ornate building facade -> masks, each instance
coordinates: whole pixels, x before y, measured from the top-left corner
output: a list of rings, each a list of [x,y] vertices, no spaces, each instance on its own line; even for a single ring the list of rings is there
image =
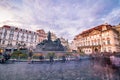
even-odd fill
[[[43,40],[44,37],[45,39],[45,35],[44,30],[39,31],[41,30],[39,30],[36,32],[31,31],[19,28],[12,26],[5,25],[1,27],[0,28],[0,50],[5,49],[17,49],[18,47],[22,48],[23,47],[30,49],[34,49],[39,42]]]
[[[79,52],[83,52],[88,54],[93,53],[108,52],[120,52],[120,44],[119,37],[118,33],[119,34],[118,30],[115,29],[114,26],[112,26],[108,24],[103,24],[98,26],[85,31],[84,31],[76,36],[75,37],[73,42],[75,46],[74,49],[75,49]]]

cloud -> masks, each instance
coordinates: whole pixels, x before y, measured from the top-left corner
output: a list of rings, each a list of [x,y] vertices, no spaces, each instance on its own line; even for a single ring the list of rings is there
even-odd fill
[[[0,3],[0,11],[1,11],[0,15],[2,15],[0,20],[0,24],[7,24],[19,26],[26,29],[30,29],[35,31],[37,29],[44,29],[46,32],[49,31],[55,32],[59,37],[63,36],[64,37],[67,39],[71,40],[75,37],[74,36],[78,34],[82,31],[90,28],[96,26],[105,22],[108,22],[112,24],[118,24],[120,19],[120,10],[119,5],[120,7],[120,1],[118,0],[78,0],[2,0]]]

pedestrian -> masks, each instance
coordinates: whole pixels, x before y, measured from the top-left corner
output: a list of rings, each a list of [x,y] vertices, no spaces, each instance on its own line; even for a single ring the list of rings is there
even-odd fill
[[[54,62],[54,57],[52,56],[50,56],[50,62]]]
[[[30,64],[32,60],[33,54],[32,50],[30,50],[30,52],[28,54],[28,63]]]
[[[40,55],[39,58],[40,61],[43,61],[44,57],[43,55]]]
[[[76,59],[77,60],[79,61],[80,60],[80,56],[81,55],[77,54]]]
[[[62,62],[66,62],[66,58],[64,54],[62,57]]]
[[[10,59],[11,55],[5,51],[6,52],[2,53],[2,56],[1,63],[4,63]]]

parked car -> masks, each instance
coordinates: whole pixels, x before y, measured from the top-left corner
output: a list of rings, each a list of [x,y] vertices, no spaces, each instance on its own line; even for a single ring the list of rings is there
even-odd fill
[[[110,56],[110,60],[113,66],[114,65],[116,67],[120,67],[120,54],[118,54],[114,56]]]

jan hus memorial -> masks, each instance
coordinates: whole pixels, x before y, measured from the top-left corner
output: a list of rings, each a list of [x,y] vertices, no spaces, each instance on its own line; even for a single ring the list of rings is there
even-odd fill
[[[37,52],[46,51],[66,51],[65,47],[62,45],[60,39],[58,38],[54,41],[51,40],[51,32],[49,32],[46,40],[44,40],[36,46],[36,50]]]

